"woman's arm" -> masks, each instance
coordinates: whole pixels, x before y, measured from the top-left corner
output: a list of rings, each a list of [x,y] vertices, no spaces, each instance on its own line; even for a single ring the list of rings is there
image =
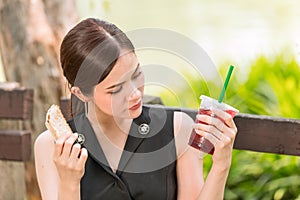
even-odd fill
[[[174,130],[176,143],[176,147],[180,146],[177,152],[179,156],[178,161],[178,166],[177,171],[179,192],[178,193],[178,199],[186,199],[187,196],[190,199],[203,199],[207,200],[212,199],[212,200],[223,199],[225,186],[231,163],[231,157],[233,144],[237,130],[232,118],[229,114],[219,110],[213,110],[214,114],[221,118],[225,123],[216,118],[204,115],[197,115],[197,119],[208,124],[199,124],[195,125],[194,121],[186,114],[177,112],[174,116]],[[198,134],[203,136],[213,143],[215,147],[215,151],[213,157],[213,164],[204,183],[202,171],[203,169],[203,162],[201,158],[202,153],[187,145],[190,134],[193,127],[197,129]]]
[[[85,148],[80,149],[80,145],[78,144],[73,145],[77,137],[77,134],[61,136],[55,143],[53,138],[49,131],[45,131],[36,139],[34,148],[35,158],[35,163],[37,176],[40,189],[43,200],[54,199],[80,199],[80,180],[83,175],[84,171],[84,167],[87,157],[87,152]]]
[[[188,145],[189,138],[193,128],[194,122],[187,114],[180,112],[174,112],[174,129],[175,141],[177,153],[177,172],[178,194],[178,200],[192,199],[192,200],[196,199],[199,195],[204,184],[203,171],[203,161],[201,157],[200,159],[201,152],[193,148]]]
[[[43,200],[57,199],[57,195],[59,193],[57,192],[58,178],[57,172],[55,166],[53,162],[54,142],[53,138],[49,131],[45,131],[39,135],[35,142],[34,149],[35,165],[38,182],[40,190],[42,197]]]
[[[214,153],[212,157],[213,163],[212,168],[211,168],[200,196],[199,199],[224,199],[224,191],[227,179],[231,164],[233,144],[237,133],[237,129],[235,124],[231,115],[221,110],[213,110],[212,112],[218,117],[213,117],[205,115],[197,115],[197,119],[203,123],[198,123],[195,127],[197,131],[196,132],[204,137],[210,141],[214,145],[215,149]]]

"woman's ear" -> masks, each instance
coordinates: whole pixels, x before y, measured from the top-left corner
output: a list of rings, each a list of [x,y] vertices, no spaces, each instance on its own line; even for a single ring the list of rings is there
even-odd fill
[[[73,94],[82,101],[84,102],[88,102],[89,98],[82,93],[79,87],[75,86],[74,86],[72,87],[71,88],[71,93]]]

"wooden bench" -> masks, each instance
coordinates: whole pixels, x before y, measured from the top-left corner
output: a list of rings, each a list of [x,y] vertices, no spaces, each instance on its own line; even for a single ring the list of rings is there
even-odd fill
[[[239,113],[234,119],[238,129],[238,133],[234,145],[234,149],[255,151],[256,152],[272,153],[277,154],[293,155],[300,156],[300,120],[274,117]],[[61,99],[61,105],[62,111],[67,118],[70,118],[70,104],[69,99]],[[186,113],[194,119],[198,111],[195,109],[182,108],[170,107],[165,106],[165,109],[172,110],[180,110]],[[145,96],[147,97],[143,100],[145,104],[151,104],[151,106],[157,106],[154,104],[162,104],[161,98]]]
[[[0,188],[0,199],[22,199],[26,196],[25,175],[25,162],[30,160],[32,151],[31,144],[31,133],[30,128],[33,115],[33,90],[24,88],[15,83],[2,83],[0,86],[0,177],[1,181]]]
[[[243,150],[248,150],[258,152],[279,154],[292,155],[300,156],[300,120],[283,118],[240,113],[234,119],[235,122],[238,129],[238,133],[234,145],[234,149]],[[182,111],[188,113],[191,117],[195,118],[197,110],[187,109],[182,109]],[[175,109],[173,108],[165,108],[168,109]]]
[[[25,120],[32,120],[33,112],[33,90],[31,89],[19,88],[21,87],[11,89],[4,86],[0,87],[0,117],[1,121],[0,136],[0,160],[23,161],[29,161],[31,154],[31,134],[30,130],[24,130],[24,126]]]

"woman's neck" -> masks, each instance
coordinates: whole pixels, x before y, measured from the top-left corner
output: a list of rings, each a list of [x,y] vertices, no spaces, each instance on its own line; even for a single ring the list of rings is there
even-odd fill
[[[91,123],[93,128],[97,127],[97,131],[95,130],[96,135],[99,130],[100,131],[108,137],[111,138],[117,137],[121,134],[123,134],[127,135],[129,132],[130,127],[132,122],[132,119],[120,118],[104,113],[95,106],[94,104],[90,103],[88,107],[88,110],[87,117]]]
[[[127,140],[130,128],[132,121],[132,119],[117,118],[113,116],[108,115],[104,113],[95,106],[93,105],[89,105],[87,116],[92,126],[99,143],[113,172],[116,172]]]

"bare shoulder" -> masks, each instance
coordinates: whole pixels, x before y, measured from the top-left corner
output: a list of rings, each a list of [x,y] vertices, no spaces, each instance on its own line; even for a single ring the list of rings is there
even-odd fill
[[[43,132],[36,138],[34,145],[34,153],[36,165],[37,164],[45,162],[50,162],[50,159],[52,162],[52,158],[55,146],[54,141],[54,139],[50,132],[50,131],[47,130]]]
[[[194,121],[190,116],[183,112],[176,112],[178,111],[174,112],[174,135],[177,152],[177,156],[180,157],[188,148],[188,143],[189,139],[194,123]]]
[[[174,131],[177,131],[183,128],[187,128],[192,125],[194,121],[190,116],[183,112],[175,111],[174,114],[174,129],[175,127]]]
[[[54,145],[54,139],[50,132],[50,131],[47,130],[43,132],[36,138],[34,145],[34,149],[36,150],[37,149],[42,149],[46,150],[47,148],[55,146]]]

